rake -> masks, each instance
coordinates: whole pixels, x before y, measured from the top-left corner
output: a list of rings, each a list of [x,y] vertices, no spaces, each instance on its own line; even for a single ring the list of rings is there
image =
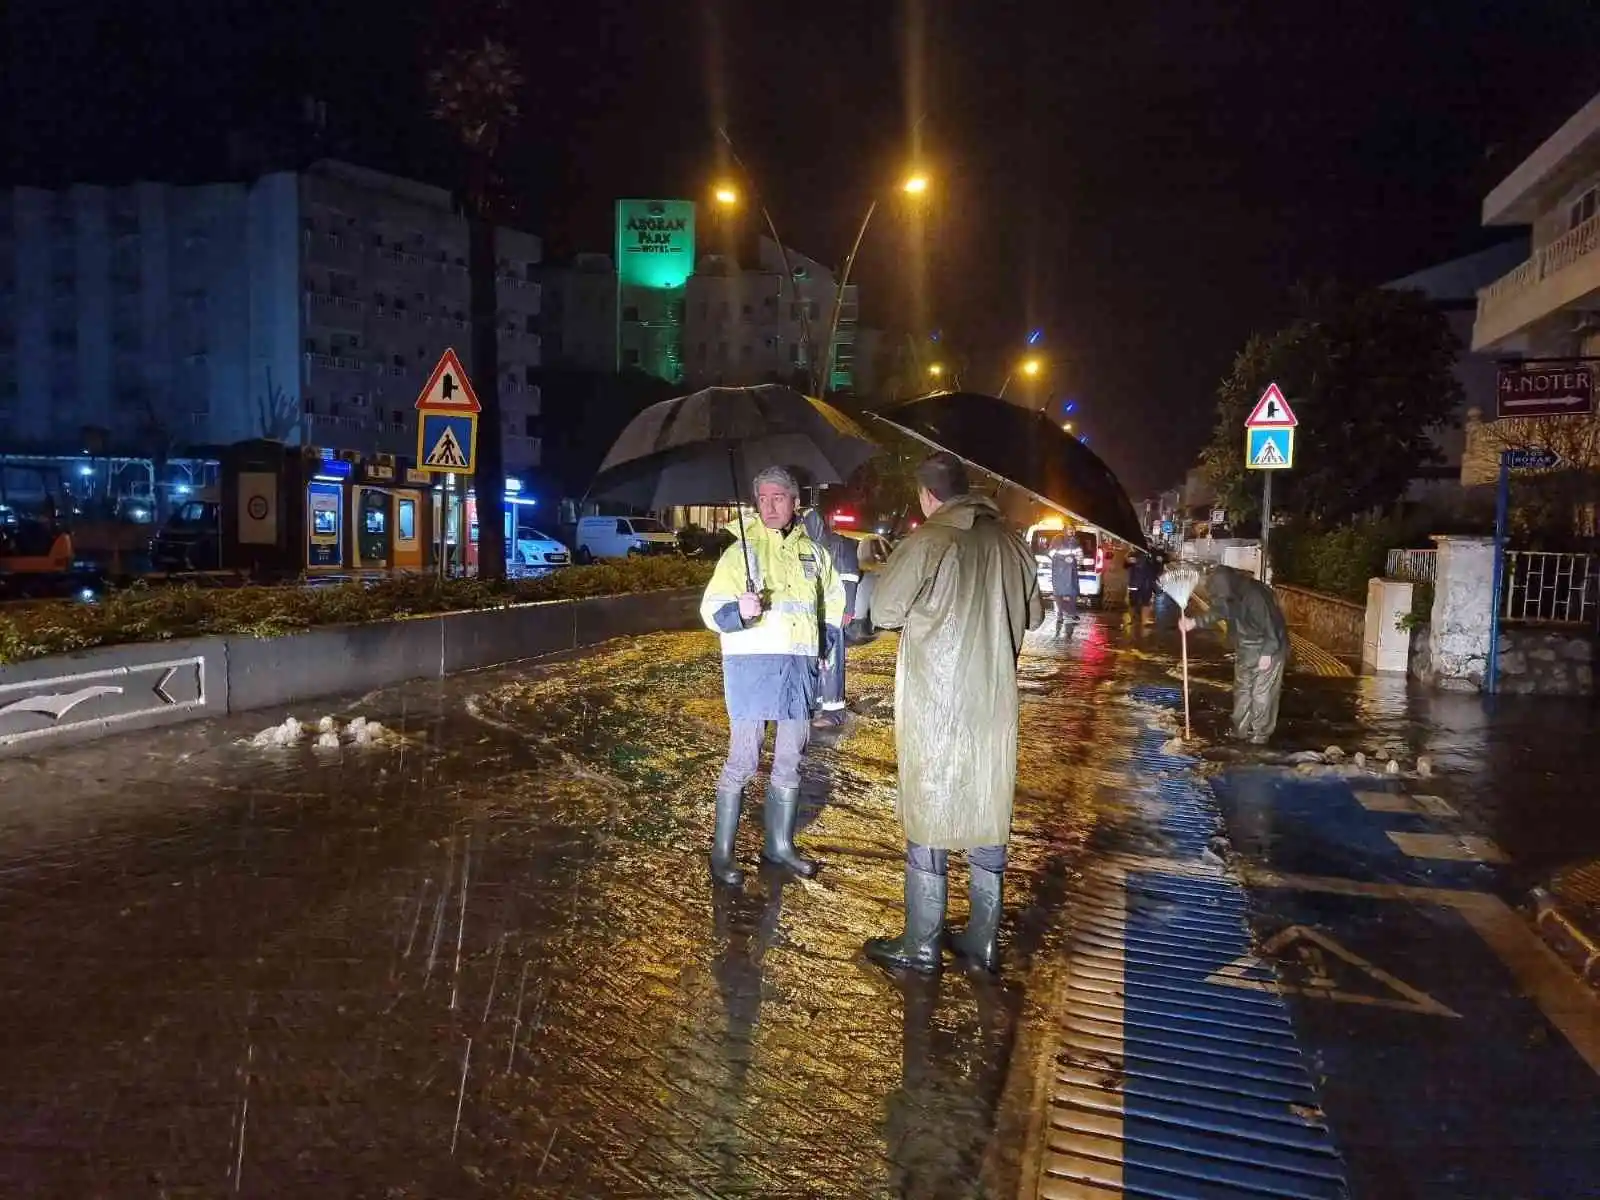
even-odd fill
[[[1182,616],[1187,616],[1187,605],[1202,579],[1201,572],[1192,566],[1178,565],[1165,571],[1157,580],[1157,586],[1178,605]],[[1187,631],[1179,620],[1182,645],[1182,670],[1184,713],[1184,735],[1186,741],[1191,738],[1190,719],[1189,676],[1187,652]]]

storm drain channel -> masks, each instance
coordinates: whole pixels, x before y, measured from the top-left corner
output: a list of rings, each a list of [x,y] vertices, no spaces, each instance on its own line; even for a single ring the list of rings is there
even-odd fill
[[[1160,734],[1151,733],[1136,753],[1135,771],[1149,782],[1128,799],[1126,817],[1071,901],[1073,936],[1057,1011],[1061,1016],[1050,1058],[1047,1107],[1036,1137],[1038,1173],[1024,1193],[1052,1200],[1123,1197],[1204,1200],[1251,1197],[1336,1198],[1348,1196],[1343,1167],[1274,978],[1254,955],[1244,890],[1209,848],[1221,825],[1207,791],[1182,760],[1159,753]]]

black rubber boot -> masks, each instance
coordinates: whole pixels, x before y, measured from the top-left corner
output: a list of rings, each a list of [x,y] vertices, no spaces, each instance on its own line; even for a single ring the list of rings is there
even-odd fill
[[[807,879],[817,874],[820,865],[816,862],[802,857],[795,850],[793,836],[798,814],[800,792],[798,787],[779,787],[769,783],[765,803],[765,837],[762,857],[767,862],[787,869]]]
[[[969,866],[969,920],[964,928],[949,929],[951,951],[971,965],[992,973],[999,972],[998,929],[1002,912],[1003,872],[992,872],[976,866]]]
[[[714,881],[730,887],[741,887],[744,881],[744,872],[735,865],[734,858],[735,844],[744,788],[734,789],[719,785],[715,802],[715,830],[710,859],[710,869]]]
[[[923,974],[933,974],[942,967],[943,928],[947,896],[947,878],[943,875],[921,871],[907,864],[905,871],[905,930],[899,938],[869,939],[863,948],[869,959],[890,970],[908,970]]]

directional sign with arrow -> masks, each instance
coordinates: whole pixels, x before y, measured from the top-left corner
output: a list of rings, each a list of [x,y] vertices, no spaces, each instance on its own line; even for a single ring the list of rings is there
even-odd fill
[[[1531,447],[1505,450],[1503,454],[1507,467],[1512,471],[1549,471],[1558,468],[1563,462],[1559,454],[1546,448]]]

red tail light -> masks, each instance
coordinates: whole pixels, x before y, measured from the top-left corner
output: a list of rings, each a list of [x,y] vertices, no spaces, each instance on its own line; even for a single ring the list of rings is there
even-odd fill
[[[837,525],[848,525],[852,526],[856,524],[857,519],[855,515],[847,512],[836,512],[833,516],[833,523]]]
[[[1104,569],[1105,555],[1104,547],[1097,547],[1094,560],[1096,573],[1103,573]]]

